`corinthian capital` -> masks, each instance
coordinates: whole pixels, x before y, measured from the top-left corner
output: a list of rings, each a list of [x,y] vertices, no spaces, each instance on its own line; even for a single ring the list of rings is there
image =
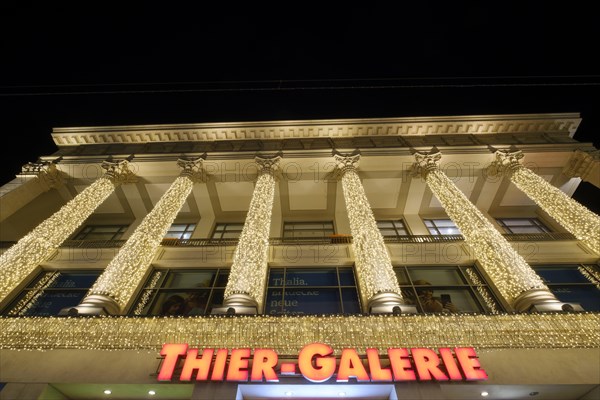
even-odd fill
[[[275,173],[279,170],[279,163],[282,157],[278,155],[270,158],[255,156],[255,162],[258,167],[258,171],[259,175],[265,174],[269,174],[275,177]]]
[[[206,182],[207,178],[205,170],[203,168],[203,163],[204,159],[201,157],[193,159],[178,159],[177,164],[182,170],[179,176],[186,176],[195,182]]]
[[[101,167],[106,170],[105,175],[107,177],[115,184],[123,184],[136,182],[137,178],[133,172],[129,168],[129,162],[125,160],[113,162],[114,161],[102,161]]]
[[[360,154],[345,155],[341,154],[334,154],[334,158],[336,165],[334,170],[332,174],[334,178],[340,179],[346,172],[351,171],[357,171],[360,158]]]
[[[57,188],[63,185],[65,181],[65,174],[59,170],[54,162],[43,161],[34,163],[29,162],[22,167],[21,176],[37,176],[40,182],[46,190]]]
[[[442,153],[438,151],[439,152],[431,153],[418,152],[414,153],[415,159],[416,160],[413,166],[413,171],[416,175],[420,175],[424,177],[431,171],[439,168],[439,164],[441,159]]]
[[[499,174],[510,173],[521,166],[520,161],[524,156],[521,150],[498,150],[494,152],[495,157],[495,161],[491,163],[490,167],[488,169],[488,173],[492,176],[499,173]]]

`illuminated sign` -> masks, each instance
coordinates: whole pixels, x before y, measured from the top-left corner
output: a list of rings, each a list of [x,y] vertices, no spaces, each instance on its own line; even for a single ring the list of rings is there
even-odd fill
[[[335,376],[336,382],[348,382],[352,377],[358,382],[429,381],[468,381],[487,380],[487,373],[481,367],[475,351],[472,347],[440,348],[436,351],[426,348],[391,348],[387,350],[387,356],[382,360],[377,349],[373,348],[366,349],[366,360],[360,356],[355,349],[343,349],[339,361],[333,354],[333,350],[330,346],[320,343],[313,343],[304,347],[299,353],[296,361],[280,360],[277,353],[270,349],[255,349],[252,353],[250,348],[236,349],[204,349],[199,356],[199,349],[190,349],[187,344],[164,344],[160,354],[164,357],[158,376],[158,381],[171,381],[176,370],[180,370],[179,381],[189,381],[272,382],[279,382],[279,376],[294,376],[300,374],[310,382],[325,382]],[[178,368],[182,360],[183,366]]]

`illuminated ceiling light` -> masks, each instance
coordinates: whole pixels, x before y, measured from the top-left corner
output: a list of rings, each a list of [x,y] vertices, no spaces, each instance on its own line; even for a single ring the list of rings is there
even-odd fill
[[[289,391],[287,391],[286,390],[285,395],[289,397],[293,395],[293,392]]]
[[[346,392],[339,392],[338,395],[340,397],[344,397],[346,396]]]
[[[110,395],[112,392],[111,390],[107,389],[102,392],[106,395]]]
[[[154,396],[156,393],[157,392],[153,390],[149,390],[148,393],[149,395]]]
[[[482,391],[481,394],[481,396],[486,397],[490,394],[486,391]]]

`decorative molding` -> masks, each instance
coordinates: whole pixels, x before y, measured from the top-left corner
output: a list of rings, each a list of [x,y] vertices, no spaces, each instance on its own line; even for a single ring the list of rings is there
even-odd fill
[[[465,134],[483,135],[513,133],[565,133],[572,137],[580,124],[581,119],[578,113],[564,113],[560,114],[537,114],[419,117],[369,119],[240,122],[236,123],[209,123],[187,124],[58,128],[53,129],[52,137],[57,146],[67,146],[122,143],[180,142],[208,142],[222,140],[237,140],[335,138],[391,136],[417,136],[432,135]]]

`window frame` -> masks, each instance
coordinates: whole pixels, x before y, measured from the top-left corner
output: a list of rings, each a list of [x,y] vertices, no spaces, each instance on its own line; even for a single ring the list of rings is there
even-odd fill
[[[203,314],[188,315],[189,316],[210,315],[212,308],[222,305],[222,301],[218,303],[213,302],[216,290],[224,293],[230,271],[230,267],[198,268],[170,268],[153,268],[144,283],[136,298],[127,314],[136,317],[145,317],[164,316],[160,313],[154,314],[150,312],[155,308],[163,293],[173,293],[188,292],[200,289],[209,289],[208,298],[205,305]],[[213,272],[214,274],[210,286],[201,288],[195,287],[163,287],[169,278],[170,274],[182,272]],[[221,279],[222,274],[228,276],[223,286],[217,286]],[[147,308],[147,313],[142,312]],[[181,315],[183,317],[187,315]]]
[[[556,293],[553,289],[553,287],[595,287],[598,291],[600,296],[600,265],[592,263],[578,263],[537,263],[531,265],[532,269],[538,274],[544,283],[549,289],[559,300],[569,303],[581,303],[576,300],[561,300],[560,297],[560,293]],[[541,275],[537,271],[542,268],[564,269],[567,267],[571,267],[571,269],[576,269],[587,282],[549,282]],[[586,311],[592,311],[596,312],[600,311],[600,306],[598,310],[589,310],[584,306],[583,306]],[[582,272],[582,269],[587,272]]]
[[[182,240],[189,240],[197,227],[197,223],[174,223],[170,225],[169,229],[165,235],[163,239]],[[171,229],[175,226],[183,226],[185,227],[183,231],[176,231]],[[180,234],[179,237],[169,237],[170,234]],[[183,236],[188,233],[190,237],[184,239]],[[191,225],[194,227],[190,229]]]
[[[39,314],[22,314],[32,307],[36,301],[47,293],[56,293],[60,292],[73,293],[84,293],[82,299],[85,297],[91,288],[104,271],[101,269],[42,269],[13,297],[1,311],[0,315],[9,316],[19,316],[44,317],[57,316],[58,314],[45,315]],[[60,274],[83,274],[86,273],[97,273],[96,277],[89,287],[51,287],[52,283],[60,278]],[[79,301],[71,306],[67,305],[64,307],[73,307],[78,305]]]
[[[282,228],[282,238],[291,240],[295,239],[312,238],[329,238],[336,234],[335,225],[333,220],[326,220],[324,221],[283,221]],[[288,226],[293,225],[309,225],[311,224],[322,224],[324,228],[320,229],[288,229]],[[286,236],[286,232],[322,232],[324,236]],[[331,230],[325,227],[326,224],[330,224]]]
[[[400,237],[411,236],[411,232],[409,231],[408,227],[402,218],[398,219],[387,219],[381,220],[377,219],[376,222],[378,228],[380,232],[384,238],[398,238]],[[380,231],[383,229],[389,230],[392,229],[395,231],[395,235],[391,236],[389,235],[385,235]],[[378,223],[385,223],[387,222],[392,223],[392,228],[381,228]],[[407,233],[401,234],[399,232],[399,228],[396,226],[398,222],[402,227],[402,229]]]
[[[509,218],[497,218],[495,219],[498,225],[503,229],[505,234],[526,234],[551,233],[552,231],[550,227],[545,224],[540,218],[536,217],[511,217]],[[538,228],[538,232],[526,232],[528,233],[514,232],[511,230],[514,228],[523,228],[528,227]],[[508,225],[504,222],[512,220],[524,220],[529,221],[532,223],[528,225]]]
[[[411,265],[394,265],[393,268],[397,277],[399,277],[397,270],[402,270],[409,282],[404,283],[398,278],[398,283],[404,298],[407,290],[411,293],[411,297],[415,299],[418,313],[423,314],[431,314],[433,313],[424,311],[418,295],[418,289],[430,287],[435,291],[446,290],[465,290],[475,302],[479,309],[474,311],[460,311],[456,314],[497,314],[505,311],[503,303],[497,296],[491,283],[487,282],[484,276],[476,263],[460,265],[425,265],[421,264]],[[461,284],[437,284],[433,282],[429,285],[415,285],[415,281],[409,272],[410,269],[430,269],[432,270],[453,269],[458,272],[458,276],[462,282]],[[472,271],[473,275],[470,274],[466,271]]]
[[[422,220],[424,224],[430,235],[435,236],[443,236],[462,235],[459,228],[456,225],[450,218],[423,218]],[[459,233],[451,234],[444,234],[440,232],[439,228],[449,228],[442,226],[438,226],[435,221],[450,221],[453,225],[453,227],[457,229]],[[427,225],[429,221],[432,226]],[[435,233],[431,230],[434,229]]]
[[[210,239],[213,240],[236,240],[240,237],[244,227],[245,222],[217,222],[214,227]],[[224,233],[233,233],[231,232],[240,233],[234,238],[223,238]],[[235,225],[241,225],[241,228],[239,230],[235,229],[229,230],[228,227]],[[220,226],[224,226],[222,230],[218,230]],[[216,236],[219,235],[219,237]]]
[[[269,266],[265,288],[264,302],[262,312],[263,315],[281,316],[292,316],[297,314],[285,313],[268,313],[269,290],[281,290],[281,301],[285,302],[285,291],[288,287],[286,283],[287,270],[303,270],[335,269],[337,285],[310,286],[302,287],[305,290],[334,289],[338,290],[338,297],[340,313],[328,313],[323,315],[353,315],[362,314],[363,309],[362,305],[360,288],[358,284],[355,265],[335,265],[319,266],[304,265],[300,266]],[[358,313],[346,313],[344,309],[344,304],[343,289],[355,289],[357,304]],[[283,270],[283,284],[280,286],[270,286],[271,275],[271,271],[278,269]],[[342,285],[340,277],[340,269],[350,270],[354,281],[354,285]],[[299,314],[300,315],[319,315],[323,313],[316,313],[314,314]],[[297,286],[292,285],[288,288],[297,288]]]
[[[99,224],[87,224],[73,236],[73,240],[103,240],[107,241],[116,240],[120,240],[123,236],[129,227],[129,225],[119,224],[105,224],[107,225]],[[113,227],[118,229],[112,233],[112,237],[109,239],[92,239],[86,238],[90,235],[94,235],[94,229],[99,228],[106,228],[109,227]]]

